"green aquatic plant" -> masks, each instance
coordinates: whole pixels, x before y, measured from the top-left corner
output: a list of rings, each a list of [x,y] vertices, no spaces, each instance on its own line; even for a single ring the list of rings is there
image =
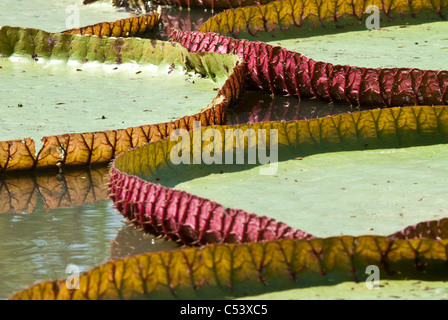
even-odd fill
[[[0,53],[3,58],[18,57],[29,60],[40,59],[64,61],[95,62],[105,64],[122,64],[137,61],[139,65],[152,65],[176,68],[183,68],[215,81],[226,78],[224,88],[217,92],[216,98],[209,104],[204,112],[186,116],[171,122],[99,132],[64,134],[42,137],[42,148],[36,151],[34,140],[29,138],[0,142],[0,172],[45,168],[108,163],[113,157],[130,148],[168,137],[172,130],[191,127],[193,121],[201,121],[204,125],[213,124],[222,124],[224,109],[238,96],[238,92],[225,89],[232,83],[241,82],[241,72],[232,73],[238,62],[237,57],[228,56],[223,59],[216,54],[191,54],[179,45],[153,40],[130,38],[95,37],[91,36],[82,37],[65,33],[50,33],[35,29],[24,29],[16,27],[1,27],[0,32]]]
[[[229,208],[210,200],[172,189],[173,181],[182,181],[233,170],[246,170],[261,163],[245,166],[172,164],[170,154],[178,142],[168,139],[176,129],[183,129],[192,144],[196,121],[200,122],[203,130],[212,129],[223,134],[225,130],[277,129],[280,162],[320,153],[445,144],[448,138],[447,72],[415,69],[370,69],[311,62],[299,54],[261,43],[228,38],[224,35],[240,36],[245,32],[252,36],[261,31],[303,26],[305,22],[319,27],[330,21],[336,24],[360,20],[366,8],[366,1],[306,2],[283,0],[264,5],[230,10],[218,14],[203,25],[200,32],[216,32],[221,34],[175,32],[170,40],[183,44],[184,51],[172,43],[171,59],[181,57],[181,63],[208,77],[214,78],[216,65],[227,78],[215,99],[203,112],[167,123],[124,130],[127,139],[117,152],[98,151],[103,162],[111,161],[110,196],[120,212],[143,230],[196,247],[158,253],[150,253],[103,264],[81,275],[79,289],[69,289],[63,280],[42,282],[14,294],[11,299],[169,299],[237,298],[281,290],[364,280],[366,267],[376,264],[385,279],[447,280],[447,219],[424,222],[389,235],[343,236],[321,238],[269,217],[263,217],[238,209]],[[312,96],[338,102],[337,95],[354,105],[384,108],[350,113],[310,120],[259,123],[237,126],[224,126],[226,114],[247,88],[306,97]],[[113,139],[106,133],[87,133],[79,136],[65,135],[63,144],[57,136],[51,155],[53,159],[42,166],[71,165],[89,164],[97,157],[94,137],[104,135],[103,141],[119,141],[116,132]],[[393,21],[398,16],[412,17],[429,12],[440,19],[447,4],[442,1],[403,2],[392,1],[378,3],[386,17]],[[104,47],[115,51],[118,43],[120,58],[136,54],[129,44],[157,47],[152,40],[108,39],[106,34]],[[27,142],[20,154],[31,155],[30,160],[15,160],[13,169],[27,169],[40,167]],[[9,170],[11,148],[20,143],[5,142],[4,172]],[[93,38],[71,38],[75,41],[101,41]],[[208,150],[210,144],[201,142],[201,151]],[[78,141],[71,150],[66,146],[73,140]],[[245,150],[252,144],[258,146],[257,142],[246,141]],[[239,147],[233,140],[230,148],[235,150]],[[117,60],[117,52],[112,50],[111,58]],[[2,42],[11,43],[8,33]],[[44,47],[43,52],[53,52],[53,48]],[[90,44],[85,54],[93,54]],[[0,31],[9,33],[11,29],[3,27]],[[69,36],[53,34],[52,38]],[[17,33],[27,33],[17,28]]]

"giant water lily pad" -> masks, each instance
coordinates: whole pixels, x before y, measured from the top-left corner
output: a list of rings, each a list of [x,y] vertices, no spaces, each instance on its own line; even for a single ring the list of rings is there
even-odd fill
[[[46,0],[26,1],[3,2],[0,5],[0,26],[15,26],[41,29],[50,32],[60,32],[67,29],[80,27],[104,21],[112,21],[127,18],[131,16],[128,12],[116,10],[111,3],[104,1],[88,6],[82,6],[82,1],[64,0]]]
[[[366,150],[362,152],[341,152],[304,157],[302,161],[292,160],[281,162],[275,174],[268,176],[260,176],[258,168],[233,172],[214,173],[204,168],[204,177],[194,177],[188,181],[168,181],[167,185],[217,202],[232,208],[239,208],[262,215],[267,215],[321,237],[333,236],[341,234],[348,235],[376,234],[387,235],[404,227],[428,219],[437,219],[446,216],[446,210],[441,199],[446,192],[443,178],[437,182],[433,178],[443,172],[445,145],[404,149],[392,149]],[[448,62],[444,49],[446,22],[435,22],[421,25],[412,25],[405,28],[393,27],[312,37],[272,40],[269,33],[258,32],[257,36],[272,45],[281,46],[295,52],[299,52],[318,61],[375,68],[411,67],[442,71]],[[306,100],[297,107],[297,112],[313,104],[313,100]],[[324,109],[318,100],[315,108]],[[424,199],[430,194],[433,198],[424,203]],[[297,151],[297,157],[305,156],[303,152]],[[327,107],[337,108],[339,103]],[[189,168],[198,173],[198,168]],[[238,113],[238,105],[233,112]],[[273,195],[267,199],[266,194]],[[259,121],[267,121],[260,117]],[[375,175],[368,174],[375,171]]]
[[[259,199],[265,205],[257,215],[241,210],[238,202],[223,205],[199,196],[170,189],[177,186],[189,188],[187,181],[199,183],[218,177],[230,177],[229,188],[235,184],[234,179],[252,178],[251,185],[278,184],[282,190],[291,189],[284,181],[294,177],[284,173],[261,180],[253,174],[260,166],[249,165],[183,164],[172,163],[170,157],[175,141],[161,140],[130,151],[114,160],[111,172],[111,196],[119,210],[143,229],[187,244],[198,245],[219,242],[205,247],[141,255],[104,264],[82,275],[79,290],[68,290],[64,281],[43,282],[20,292],[12,298],[35,299],[231,298],[273,293],[272,297],[295,298],[294,291],[283,296],[279,291],[320,285],[347,288],[344,282],[361,281],[365,279],[366,266],[375,265],[380,268],[382,279],[389,279],[401,289],[409,287],[409,282],[400,287],[399,281],[405,279],[446,281],[446,221],[435,214],[436,220],[410,227],[401,232],[390,234],[390,230],[368,227],[373,235],[333,236],[318,228],[315,233],[300,226],[291,226],[281,221],[295,219],[298,214],[290,213],[277,202]],[[226,129],[278,129],[280,134],[279,167],[289,172],[305,168],[308,160],[315,171],[305,183],[312,186],[317,174],[332,176],[337,167],[336,177],[349,177],[350,186],[360,192],[370,193],[373,189],[366,188],[365,174],[352,170],[345,155],[354,161],[356,169],[381,171],[372,184],[387,188],[390,183],[399,181],[397,190],[392,188],[385,195],[407,193],[404,203],[410,202],[414,188],[420,194],[414,173],[430,162],[437,166],[442,159],[425,157],[433,152],[442,153],[446,142],[446,106],[401,107],[402,101],[393,101],[393,94],[399,95],[411,88],[414,103],[433,104],[431,99],[421,99],[420,93],[430,98],[435,94],[440,104],[446,104],[446,72],[429,72],[417,70],[379,70],[375,77],[372,70],[352,67],[354,78],[359,70],[379,82],[386,72],[390,83],[380,88],[380,95],[392,93],[389,101],[383,97],[384,107],[398,104],[399,108],[340,115],[329,118],[283,123],[267,123],[236,127],[212,127],[221,133]],[[253,36],[260,30],[282,29],[289,26],[322,25],[333,21],[338,28],[355,19],[361,19],[366,4],[355,1],[302,3],[302,11],[295,9],[299,1],[277,1],[270,5],[227,11],[206,23],[201,30],[237,35],[246,31]],[[300,94],[300,82],[290,74],[285,77],[284,64],[301,60],[282,60],[287,54],[281,49],[256,44],[259,54],[250,56],[258,62],[249,66],[250,76],[259,76],[263,84],[260,88],[276,93]],[[391,1],[380,4],[386,18],[391,19],[398,13],[413,16],[427,12],[443,17],[444,2],[411,2]],[[333,66],[323,63],[308,63],[312,74],[317,67],[316,84],[313,78],[303,86],[320,98],[333,100],[329,85]],[[201,35],[173,37],[192,51],[215,51],[223,53],[232,41],[211,36],[211,43],[196,41]],[[326,195],[335,202],[334,189],[345,190],[339,183],[328,183],[321,179],[315,188],[319,196]],[[347,100],[363,105],[360,92],[364,80],[366,92],[375,90],[366,77],[357,88],[342,84],[342,95],[350,95],[347,91],[351,90],[358,96]],[[392,159],[406,163],[399,168],[407,178],[391,177],[385,166]],[[219,138],[208,145],[202,143],[201,152],[220,145]],[[278,206],[271,217],[260,217],[269,210],[265,206]],[[320,201],[311,188],[307,204]],[[236,191],[235,186],[232,193],[222,194],[223,202],[231,199]],[[334,228],[338,233],[353,234],[353,229]],[[357,215],[364,207],[364,202],[354,202]],[[443,217],[444,207],[435,205],[431,210],[438,210]],[[327,215],[329,204],[319,203]],[[183,132],[183,137],[194,137],[194,132]],[[245,61],[245,51],[236,52]],[[263,191],[271,196],[278,197],[275,192]],[[390,201],[402,207],[395,197]],[[423,85],[429,78],[432,82],[427,87]],[[420,146],[415,149],[392,149]],[[339,69],[338,82],[344,70]],[[230,85],[227,89],[235,92],[235,87]],[[352,17],[341,16],[351,11]],[[392,216],[386,212],[383,220]],[[409,222],[399,222],[403,228]],[[291,89],[293,79],[296,91]],[[430,185],[429,179],[421,184]],[[286,195],[283,203],[291,199]],[[226,185],[224,178],[219,186]]]
[[[290,160],[279,162],[276,172],[271,175],[260,175],[260,167],[243,171],[216,173],[177,184],[173,187],[215,201],[231,208],[238,208],[261,215],[266,215],[287,223],[292,227],[305,230],[316,236],[323,237],[342,235],[361,235],[374,234],[387,236],[409,225],[415,224],[421,221],[446,217],[448,213],[443,200],[447,191],[445,162],[448,150],[446,145],[431,146],[396,149],[384,149],[321,154],[305,157],[300,160]],[[375,175],[368,174],[375,171]],[[264,165],[266,169],[270,166]]]
[[[439,21],[425,24],[384,27],[378,29],[355,31],[326,35],[303,37],[292,37],[288,39],[269,39],[269,35],[263,36],[260,32],[260,37],[270,44],[281,46],[289,50],[302,53],[306,56],[315,60],[328,62],[333,64],[352,65],[374,68],[408,67],[431,70],[445,70],[447,65],[446,54],[448,47],[448,37],[446,36],[447,22]]]
[[[0,70],[9,81],[2,90],[11,93],[2,95],[2,102],[11,116],[4,120],[3,132],[4,140],[16,140],[3,145],[14,156],[3,159],[2,171],[53,166],[58,162],[62,164],[85,164],[109,161],[114,155],[134,146],[163,137],[163,132],[170,121],[174,127],[180,126],[179,119],[186,115],[196,114],[200,117],[213,113],[213,119],[205,120],[215,124],[218,112],[215,107],[229,104],[228,97],[219,91],[239,61],[235,56],[207,55],[192,55],[179,45],[154,40],[113,38],[50,33],[35,29],[25,29],[14,27],[1,27],[0,32],[0,52],[4,66]],[[18,127],[24,131],[18,131],[13,116],[21,117],[21,122]],[[75,118],[81,125],[71,126]],[[171,95],[173,83],[178,89]],[[149,104],[148,97],[155,101]],[[112,93],[103,88],[111,88]],[[64,124],[65,118],[69,124]],[[73,131],[76,135],[70,136]]]
[[[443,19],[447,5],[446,1],[419,1],[395,0],[385,1],[375,0],[368,3],[364,1],[334,0],[309,2],[301,0],[280,0],[265,4],[228,10],[219,13],[202,25],[200,29],[201,32],[215,32],[224,35],[232,35],[236,37],[257,37],[259,32],[269,32],[278,33],[281,38],[290,37],[290,33],[306,37],[317,34],[338,33],[353,30],[366,30],[368,22],[367,17],[372,15],[375,9],[375,17],[381,18],[380,27],[393,25],[414,24]]]
[[[189,113],[193,114],[205,108],[216,95],[214,88],[220,87],[220,84],[179,67],[175,69],[166,64],[161,66],[135,63],[121,64],[110,64],[71,62],[67,64],[63,61],[44,61],[40,63],[23,57],[20,62],[2,61],[1,75],[6,81],[1,90],[0,104],[4,106],[4,117],[1,122],[1,138],[7,140],[29,137],[38,142],[44,137],[64,133],[77,133],[109,130],[161,123],[177,119]],[[36,145],[37,151],[42,146]],[[173,85],[177,88],[174,92]]]
[[[210,245],[203,248],[142,255],[132,258],[108,263],[86,273],[80,278],[80,290],[68,290],[62,281],[41,283],[18,294],[16,298],[36,299],[49,298],[63,299],[138,298],[214,298],[237,297],[293,288],[335,284],[347,281],[364,281],[367,266],[375,265],[382,270],[382,279],[397,280],[410,279],[431,280],[446,280],[446,238],[415,239],[405,240],[382,236],[344,236],[320,238],[292,229],[274,220],[249,214],[241,210],[228,209],[214,202],[138,179],[135,174],[163,184],[165,175],[173,180],[190,179],[195,176],[232,170],[232,164],[196,165],[192,164],[176,165],[169,156],[172,149],[177,150],[177,141],[162,140],[123,154],[115,160],[111,178],[112,196],[123,213],[146,230],[156,231],[170,238],[189,243],[223,242],[250,243],[235,245]],[[269,123],[241,126],[240,129],[278,129],[278,152],[280,160],[302,155],[333,151],[374,149],[382,147],[405,147],[411,145],[431,145],[447,141],[447,107],[406,107],[346,114],[321,119],[283,123]],[[225,140],[213,139],[214,148],[226,149]],[[225,129],[238,129],[230,127],[212,127],[223,134]],[[188,133],[192,149],[195,131]],[[208,148],[206,142],[201,144],[200,151]],[[272,132],[266,139],[270,142],[273,138]],[[241,170],[240,166],[233,165],[233,170]],[[231,148],[236,148],[236,142],[231,142]],[[275,240],[295,237],[295,240]],[[247,147],[255,143],[250,139]],[[255,244],[259,240],[272,240]],[[99,281],[101,286],[91,285]]]

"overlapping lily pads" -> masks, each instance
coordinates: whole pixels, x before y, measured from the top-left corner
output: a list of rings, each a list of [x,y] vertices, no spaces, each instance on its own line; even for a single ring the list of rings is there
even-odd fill
[[[110,181],[111,195],[119,211],[143,229],[183,243],[201,247],[141,255],[104,264],[82,275],[80,279],[80,289],[70,291],[63,280],[43,282],[17,293],[13,299],[108,299],[233,298],[318,285],[331,285],[348,281],[364,281],[366,266],[375,265],[380,268],[383,279],[414,279],[436,281],[447,281],[447,247],[445,219],[425,222],[386,236],[340,236],[320,238],[271,218],[258,216],[239,209],[231,209],[212,201],[170,188],[181,182],[203,176],[253,168],[256,164],[239,166],[223,165],[173,165],[169,154],[178,142],[167,139],[175,128],[187,129],[191,144],[194,139],[193,120],[201,120],[202,130],[213,129],[224,135],[224,130],[277,129],[279,134],[279,160],[284,161],[314,154],[343,151],[445,144],[448,138],[448,113],[446,103],[447,86],[446,71],[388,70],[360,80],[370,86],[365,91],[383,98],[381,107],[396,107],[343,114],[314,120],[258,123],[239,126],[223,126],[227,108],[238,98],[246,83],[253,89],[255,83],[269,92],[303,95],[303,90],[309,90],[316,97],[334,100],[328,84],[332,82],[332,65],[319,63],[315,84],[312,74],[308,82],[300,72],[302,58],[289,58],[287,50],[248,42],[241,42],[217,35],[184,34],[178,33],[172,37],[192,51],[235,53],[240,57],[225,55],[233,69],[224,74],[230,75],[210,107],[197,116],[183,118],[175,125],[157,125],[157,138],[129,145],[135,149],[112,154],[108,160],[118,155],[112,164]],[[348,11],[359,20],[365,9],[365,2],[300,3],[288,1],[278,1],[271,4],[225,12],[227,21],[219,14],[202,28],[217,28],[222,33],[235,35],[243,29],[254,35],[262,23],[265,31],[286,25],[302,26],[302,18],[317,24],[343,21]],[[443,15],[444,3],[422,2],[409,7],[402,2],[379,3],[387,17],[391,19],[400,12],[412,16],[427,10],[439,17]],[[358,99],[348,99],[353,104],[365,105],[360,88],[349,87],[345,81],[341,95],[350,96],[351,88]],[[361,77],[371,73],[370,69],[349,67],[339,69],[340,74],[362,70]],[[408,86],[416,98],[409,103],[424,105],[403,107]],[[389,71],[391,86],[380,88]],[[393,103],[395,93],[404,99]],[[249,14],[255,16],[244,20],[240,14]],[[379,99],[367,99],[375,107]],[[211,148],[202,142],[201,151]],[[221,59],[214,55],[212,64]],[[376,91],[371,77],[379,86]],[[303,11],[293,10],[299,4]],[[213,140],[215,149],[221,143]],[[230,148],[238,148],[233,140]],[[296,12],[303,14],[297,21]]]
[[[8,69],[16,67],[10,60],[26,60],[21,67],[26,70],[27,64],[31,70],[35,63],[68,62],[80,63],[80,68],[87,63],[91,63],[112,69],[124,64],[129,64],[141,67],[149,66],[149,73],[159,70],[166,75],[172,73],[173,77],[177,74],[177,82],[185,87],[185,95],[197,87],[199,95],[204,77],[212,80],[204,85],[207,100],[216,97],[211,103],[196,106],[197,114],[185,117],[183,113],[177,115],[174,121],[161,122],[160,118],[151,124],[151,120],[146,121],[145,125],[114,130],[98,131],[93,132],[53,135],[42,138],[42,146],[36,151],[34,139],[17,136],[18,139],[0,142],[2,150],[0,164],[1,172],[7,171],[77,165],[84,165],[108,162],[116,155],[130,148],[166,137],[173,130],[179,128],[187,128],[193,120],[201,120],[205,125],[222,123],[223,109],[236,97],[226,96],[222,89],[216,93],[212,90],[226,82],[235,81],[236,74],[227,79],[239,62],[237,57],[229,56],[221,58],[217,54],[211,55],[190,54],[181,46],[164,42],[132,38],[103,38],[92,36],[79,36],[58,33],[54,34],[35,29],[24,29],[16,27],[1,27],[0,32],[0,51],[7,64],[1,71],[7,76]],[[188,85],[195,80],[190,78],[193,73],[200,75],[196,80],[198,86]],[[151,104],[146,101],[147,109],[152,109]],[[102,118],[104,111],[95,118]],[[187,98],[182,97],[182,101],[188,101]],[[73,90],[67,86],[64,90]],[[108,81],[106,73],[104,81]],[[151,94],[151,86],[147,93]],[[82,81],[78,78],[74,81]]]

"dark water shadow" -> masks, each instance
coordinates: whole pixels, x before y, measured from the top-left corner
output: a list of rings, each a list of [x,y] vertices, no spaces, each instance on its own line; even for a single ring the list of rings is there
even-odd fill
[[[172,241],[166,239],[158,238],[155,236],[144,232],[134,226],[131,222],[127,222],[118,232],[117,236],[113,241],[111,247],[111,260],[118,260],[145,253],[163,251],[171,250],[181,248],[182,246]]]
[[[210,18],[219,12],[219,11],[204,10],[203,8],[194,8],[188,9],[177,7],[161,6],[161,18],[160,16],[161,23],[157,29],[138,35],[138,37],[149,39],[168,41],[170,36],[174,29],[178,29],[182,31],[198,31],[201,26]],[[148,6],[148,12],[157,10],[157,6]]]
[[[178,29],[182,31],[197,31],[207,20],[219,12],[215,11],[214,13],[209,10],[205,10],[201,8],[182,9],[178,7],[162,7],[162,12],[161,19],[163,24],[160,31],[160,36],[164,39],[162,40],[167,40],[174,29]]]
[[[281,121],[307,120],[345,113],[349,113],[357,111],[366,110],[367,108],[354,107],[349,104],[345,104],[341,103],[335,104],[315,99],[301,99],[291,96],[274,96],[262,91],[246,91],[239,99],[236,103],[231,106],[228,110],[226,121],[226,125],[252,124],[258,122]]]

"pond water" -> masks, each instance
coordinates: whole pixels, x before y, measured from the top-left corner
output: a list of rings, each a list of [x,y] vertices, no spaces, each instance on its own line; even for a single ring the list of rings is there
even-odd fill
[[[66,272],[69,265],[76,265],[81,273],[111,259],[117,259],[145,252],[177,248],[176,244],[141,233],[132,225],[126,223],[123,217],[112,207],[112,203],[108,198],[106,185],[108,170],[107,166],[93,169],[74,170],[58,174],[51,173],[2,176],[0,180],[0,197],[1,201],[0,216],[0,299],[7,299],[12,293],[40,281],[55,279],[66,279],[73,271]]]
[[[349,104],[341,103],[336,104],[330,103],[316,99],[301,100],[296,97],[290,96],[274,96],[265,92],[255,91],[246,91],[235,104],[228,109],[228,113],[226,121],[226,125],[235,125],[261,122],[276,121],[307,120],[344,113],[348,113],[362,110],[361,108],[350,106]]]
[[[107,261],[110,255],[110,245],[122,223],[108,201],[101,201],[76,207],[45,210],[42,199],[38,199],[36,208],[30,213],[0,213],[0,228],[1,236],[0,253],[1,257],[0,268],[0,298],[5,299],[14,292],[40,281],[52,279],[63,279],[68,277],[66,270],[69,265],[75,265],[79,267],[80,272],[86,271],[97,265]]]

